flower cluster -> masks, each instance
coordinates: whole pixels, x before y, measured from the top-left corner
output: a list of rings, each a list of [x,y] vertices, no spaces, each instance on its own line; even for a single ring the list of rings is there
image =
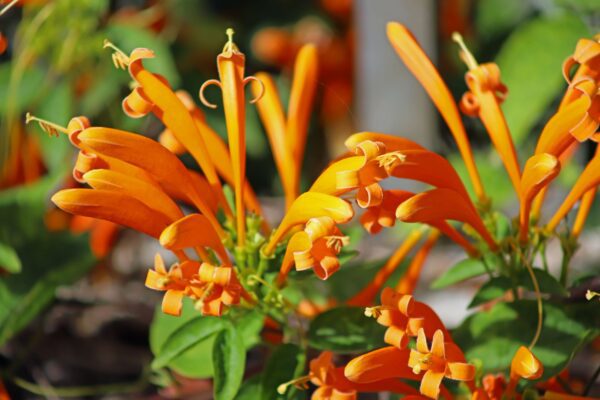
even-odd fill
[[[600,151],[589,163],[558,210],[544,225],[540,211],[548,185],[555,179],[577,144],[589,139],[597,141],[600,67],[600,43],[583,38],[563,69],[570,84],[560,106],[542,130],[534,153],[521,167],[500,104],[508,94],[495,64],[479,65],[459,37],[455,36],[467,67],[466,82],[469,89],[460,103],[461,111],[482,120],[513,185],[520,205],[517,227],[508,237],[497,237],[493,225],[492,201],[486,194],[457,105],[442,78],[410,32],[400,23],[389,23],[386,33],[395,51],[422,84],[450,128],[466,167],[475,198],[471,195],[451,163],[443,157],[408,139],[374,132],[355,133],[346,142],[348,152],[327,166],[306,192],[300,192],[300,173],[317,81],[317,53],[313,45],[306,45],[297,53],[287,115],[272,78],[267,73],[245,76],[245,57],[233,41],[233,30],[217,60],[219,78],[203,83],[198,96],[207,107],[216,108],[203,95],[209,85],[220,87],[227,132],[227,145],[209,125],[189,94],[172,90],[165,78],[146,69],[142,61],[155,56],[151,50],[138,48],[128,55],[109,42],[116,68],[128,69],[134,83],[132,91],[123,101],[123,112],[135,119],[151,113],[166,126],[158,142],[141,135],[110,128],[92,126],[85,117],[73,118],[65,128],[31,117],[54,133],[63,132],[80,151],[72,175],[90,188],[65,189],[52,196],[53,203],[69,213],[111,221],[153,236],[179,259],[168,269],[159,255],[146,278],[147,287],[164,292],[163,312],[179,316],[184,296],[190,298],[202,314],[220,316],[228,306],[276,307],[293,312],[278,291],[286,285],[293,267],[299,271],[312,269],[318,278],[326,280],[340,268],[339,254],[350,243],[339,227],[355,217],[355,205],[364,210],[359,220],[367,231],[374,234],[399,222],[421,224],[411,233],[371,282],[347,304],[367,307],[365,313],[387,328],[384,339],[389,346],[357,357],[343,367],[334,367],[331,353],[326,352],[311,362],[309,377],[290,382],[303,387],[309,380],[320,387],[312,398],[354,398],[358,392],[384,390],[431,398],[450,397],[442,383],[444,378],[465,382],[474,398],[513,397],[518,379],[537,379],[544,369],[531,351],[539,337],[540,326],[529,348],[521,347],[514,357],[508,384],[497,381],[479,386],[475,382],[475,367],[468,363],[437,314],[428,306],[413,299],[412,294],[425,258],[440,236],[444,235],[463,248],[470,257],[495,256],[504,274],[526,268],[531,275],[541,313],[541,296],[531,264],[543,241],[554,235],[559,223],[580,200],[576,221],[568,234],[578,237],[590,209],[600,178]],[[272,232],[246,176],[245,94],[248,83],[269,140],[285,193],[286,213]],[[388,287],[381,292],[381,306],[369,307],[391,274],[423,237],[427,236],[395,291]],[[384,188],[380,182],[389,178],[410,179],[432,187],[418,193]],[[202,173],[186,167],[177,156],[189,152]],[[400,382],[398,378],[421,381],[419,392]],[[233,202],[227,200],[224,183],[233,188]],[[574,64],[580,65],[572,78],[569,73]],[[193,211],[185,215],[182,203]]]

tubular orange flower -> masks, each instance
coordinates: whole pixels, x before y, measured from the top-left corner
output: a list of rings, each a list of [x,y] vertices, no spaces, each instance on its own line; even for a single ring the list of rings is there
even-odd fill
[[[164,77],[146,70],[143,65],[143,59],[154,58],[154,53],[148,49],[139,48],[133,50],[129,57],[109,42],[105,42],[104,46],[115,50],[113,57],[117,66],[127,65],[130,75],[139,85],[133,89],[132,93],[124,99],[122,104],[124,112],[132,118],[139,118],[150,112],[154,113],[164,124],[177,139],[193,156],[207,178],[226,213],[231,214],[223,194],[221,184],[219,180],[208,149],[190,114],[182,102],[169,86]]]
[[[220,239],[210,222],[204,215],[198,214],[190,214],[174,222],[162,231],[159,240],[161,245],[166,248],[172,250],[182,250],[186,248],[207,247],[213,249],[218,255],[221,262],[225,265],[230,266],[230,261],[227,252]]]
[[[455,102],[440,75],[408,29],[400,23],[390,22],[387,26],[387,36],[398,55],[421,84],[429,95],[448,125],[454,137],[464,161],[478,199],[483,202],[486,197],[474,160],[471,148]]]
[[[393,346],[389,346],[361,355],[351,360],[346,366],[344,370],[344,374],[350,381],[358,383],[370,383],[382,380],[395,378],[418,379],[413,373],[412,369],[408,364],[410,349],[406,348],[401,350]]]
[[[392,288],[387,287],[382,291],[381,298],[381,306],[373,307],[367,307],[365,311],[366,316],[376,318],[378,323],[384,326],[388,327],[385,333],[384,338],[385,343],[403,350],[408,345],[409,337],[417,336],[418,331],[423,327],[424,318],[416,318],[413,316],[414,306],[413,296],[395,292]]]
[[[414,248],[421,238],[423,234],[423,229],[416,229],[411,232],[398,248],[387,260],[368,285],[348,301],[348,305],[363,306],[367,306],[371,305],[375,297],[381,288],[406,257],[410,251]]]
[[[563,75],[567,82],[575,81],[584,76],[597,80],[600,75],[600,44],[598,41],[599,37],[597,36],[593,39],[583,38],[578,41],[574,52],[571,56],[567,58],[563,64]],[[570,85],[561,102],[560,108],[573,101],[581,95]],[[570,71],[575,64],[580,64],[576,72],[571,80]]]
[[[567,214],[578,200],[588,191],[594,188],[600,184],[600,151],[597,151],[595,155],[588,164],[575,183],[570,192],[552,218],[551,218],[546,227],[549,231],[553,231],[557,227],[559,223]]]
[[[544,372],[543,365],[527,347],[521,346],[517,351],[511,362],[510,379],[505,395],[509,398],[511,398],[518,382],[521,378],[529,380],[534,380],[540,378]]]
[[[189,199],[211,222],[216,231],[223,235],[221,227],[204,197],[193,183],[187,170],[177,157],[157,142],[139,135],[114,129],[92,127],[82,131],[76,136],[80,146],[92,152],[116,158],[139,167],[143,169],[168,191],[178,192],[183,197]]]
[[[396,287],[396,291],[400,293],[411,294],[413,293],[421,273],[422,268],[428,255],[440,236],[440,231],[436,230],[432,230],[426,241],[413,258],[406,272],[400,279]]]
[[[233,169],[236,209],[236,221],[238,246],[242,246],[245,242],[245,219],[244,194],[246,159],[245,114],[245,85],[253,80],[260,82],[254,77],[244,77],[245,58],[233,41],[233,29],[227,29],[228,40],[223,49],[217,58],[217,63],[220,80],[210,80],[205,82],[200,89],[200,97],[203,103],[212,108],[216,107],[207,102],[202,92],[208,85],[215,84],[221,88],[227,129],[230,154]],[[252,102],[257,101],[262,95],[258,95]]]
[[[319,279],[326,280],[339,269],[340,265],[339,261],[337,257],[343,246],[349,245],[349,238],[343,235],[336,225],[334,220],[330,217],[324,216],[308,220],[303,231],[298,232],[293,235],[288,243],[286,251],[277,280],[278,284],[282,284],[294,263],[296,270],[300,271],[312,268]]]
[[[449,189],[439,188],[418,194],[400,204],[396,211],[396,217],[404,222],[418,222],[431,224],[433,222],[444,220],[455,220],[469,224],[474,229],[478,232],[492,250],[496,251],[498,247],[494,240],[486,228],[477,212],[469,205],[459,193]]]
[[[65,189],[53,195],[51,199],[58,207],[69,213],[107,220],[139,231],[153,237],[158,238],[160,234],[171,222],[165,215],[152,209],[142,202],[124,193],[106,190],[78,189]]]
[[[336,367],[333,363],[333,353],[326,351],[310,362],[308,375],[280,385],[278,389],[279,394],[284,394],[288,386],[293,385],[299,388],[306,389],[308,381],[319,387],[313,392],[311,400],[351,400],[357,398],[357,393],[364,392],[372,392],[385,391],[402,394],[414,394],[418,393],[415,389],[406,384],[393,379],[387,379],[367,384],[363,384],[352,382],[345,377],[343,367]]]
[[[282,221],[269,240],[263,249],[263,254],[271,257],[277,245],[283,238],[286,233],[292,228],[298,225],[305,224],[310,218],[325,216],[330,217],[336,224],[348,222],[354,216],[354,212],[350,204],[346,201],[336,197],[322,193],[310,192],[306,192],[298,197],[285,215]]]
[[[426,371],[422,377],[420,389],[421,394],[434,399],[438,399],[441,383],[444,377],[461,381],[470,381],[474,379],[475,371],[475,367],[464,362],[464,357],[461,352],[458,362],[450,350],[447,352],[442,331],[436,331],[433,337],[431,348],[428,348],[424,331],[421,329],[418,334],[416,345],[416,349],[411,350],[408,362],[408,366],[412,368],[415,374],[419,374],[423,371]]]
[[[485,127],[508,173],[514,188],[518,193],[520,185],[520,169],[515,148],[500,105],[505,99],[507,92],[507,88],[500,80],[500,70],[496,64],[490,63],[479,65],[467,48],[460,34],[455,32],[451,38],[461,46],[461,57],[470,70],[466,73],[466,82],[470,90],[464,94],[460,104],[463,112],[471,116],[479,116]]]
[[[388,151],[424,150],[427,149],[415,142],[405,138],[388,134],[373,132],[360,132],[352,135],[346,139],[345,146],[351,151],[355,151],[359,144],[363,142],[368,141],[379,143],[383,143]]]
[[[380,205],[368,208],[360,217],[360,222],[367,231],[372,234],[377,234],[385,227],[389,228],[394,226],[396,221],[395,211],[401,203],[414,195],[414,193],[401,190],[384,190],[382,201]]]
[[[524,169],[520,184],[519,192],[521,205],[520,214],[520,242],[527,242],[529,226],[529,219],[532,202],[536,195],[554,179],[559,174],[561,166],[560,163],[556,157],[547,153],[541,153],[535,155],[528,159]]]
[[[597,192],[597,187],[595,187],[585,192],[580,201],[579,207],[571,232],[572,235],[577,238],[581,233],[591,209],[594,203]]]

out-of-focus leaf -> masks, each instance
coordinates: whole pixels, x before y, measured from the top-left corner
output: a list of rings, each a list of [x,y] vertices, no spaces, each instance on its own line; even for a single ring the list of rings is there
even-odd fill
[[[194,378],[205,378],[213,376],[212,350],[214,344],[215,334],[203,341],[199,342],[169,362],[168,367],[180,374],[187,377]],[[158,354],[167,339],[172,333],[191,320],[199,317],[198,311],[194,309],[191,299],[185,298],[183,304],[182,314],[178,317],[167,315],[162,312],[159,305],[156,309],[154,318],[150,327],[150,334],[149,338],[151,351],[154,355]]]
[[[568,291],[561,285],[559,281],[543,269],[533,268],[533,271],[538,283],[541,292],[560,296],[564,296],[568,295]],[[518,274],[519,286],[523,287],[531,291],[535,291],[531,277],[527,269],[523,268]]]
[[[259,398],[261,389],[262,374],[257,374],[243,382],[235,398],[237,400],[254,400]]]
[[[317,316],[311,323],[308,334],[308,339],[311,346],[317,349],[324,350],[329,350],[342,353],[348,353],[372,350],[373,349],[384,345],[383,340],[385,328],[372,319],[369,318],[364,315],[364,309],[359,307],[339,307],[327,311]]]
[[[24,72],[21,80],[19,81],[15,92],[16,96],[9,98],[11,86],[10,82],[11,78],[12,67],[12,63],[4,63],[0,65],[0,114],[5,114],[10,101],[15,101],[16,111],[23,111],[40,95],[40,87],[42,87],[44,82],[44,74],[40,68],[33,66],[28,67]]]
[[[443,288],[486,273],[486,268],[482,261],[478,259],[464,259],[455,264],[447,270],[431,284],[431,288],[436,289]]]
[[[503,296],[505,292],[512,288],[512,281],[508,277],[500,276],[491,279],[483,285],[481,287],[476,293],[468,307],[471,308],[488,302],[499,298]]]
[[[135,48],[142,47],[149,48],[155,52],[155,59],[144,60],[144,65],[153,72],[163,75],[169,82],[172,87],[176,88],[180,83],[180,77],[178,73],[168,45],[164,40],[146,29],[119,23],[111,23],[106,29],[109,39],[127,53]],[[110,56],[107,49],[107,57],[111,57]],[[127,74],[126,70],[121,72]]]
[[[21,271],[22,267],[21,261],[19,257],[14,248],[4,243],[0,243],[0,268],[10,273],[17,273]]]
[[[503,105],[503,109],[514,139],[515,143],[519,144],[525,139],[544,112],[566,86],[561,71],[562,63],[566,57],[574,51],[575,45],[579,38],[589,36],[590,32],[579,18],[570,14],[565,13],[560,15],[542,16],[534,19],[518,28],[506,41],[499,52],[496,61],[502,72],[502,79],[509,89],[509,94]],[[552,40],[552,46],[547,45],[550,36]]]
[[[600,9],[600,0],[554,0],[554,4],[558,6],[563,7],[569,10],[573,10],[578,12],[595,13],[597,16]]]
[[[277,391],[278,386],[299,376],[303,373],[305,366],[305,353],[301,348],[293,344],[284,344],[276,348],[276,349],[271,355],[262,374],[260,394],[256,399],[267,400],[305,398],[293,387],[288,388],[285,395],[279,395]]]
[[[167,366],[181,375],[192,378],[205,378],[213,376],[213,368],[212,351],[216,335],[214,334],[194,345],[170,361]],[[158,305],[150,329],[150,347],[154,355],[158,355],[166,340],[178,329],[189,321],[200,317],[199,313],[193,306],[193,302],[188,298],[184,298],[181,316],[177,317],[164,314]],[[260,331],[262,327],[264,317],[261,313],[254,311],[233,314],[234,310],[229,313],[221,319],[229,320],[237,326],[244,341],[245,348],[249,349],[257,344],[260,340]]]
[[[186,322],[170,334],[156,355],[152,363],[152,369],[158,369],[167,366],[171,361],[191,348],[195,345],[226,328],[226,321],[216,317],[204,316],[199,316]]]
[[[71,85],[69,81],[63,81],[52,85],[52,90],[50,95],[44,98],[38,107],[34,110],[34,114],[39,117],[56,123],[65,127],[73,115],[74,100]],[[35,124],[29,124],[33,125],[29,130],[37,133],[45,165],[51,170],[53,170],[71,162],[69,155],[74,152],[73,146],[65,136],[61,135],[58,138],[50,135],[43,131]]]
[[[130,78],[128,74],[119,69],[113,68],[112,64],[104,70],[102,75],[96,76],[92,85],[83,93],[80,105],[82,114],[89,117],[93,117],[105,109],[108,103],[112,101],[119,104],[121,100],[119,96],[122,89],[126,87],[127,83]],[[111,64],[108,58],[105,62]]]
[[[514,27],[528,15],[532,9],[532,5],[529,1],[517,0],[480,0],[476,6],[475,23],[477,27],[477,31],[486,37],[493,37],[500,35]]]
[[[13,248],[22,264],[22,271],[18,274],[8,276],[0,281],[0,346],[23,328],[51,302],[58,286],[71,284],[88,272],[96,261],[89,248],[87,235],[74,236],[67,232],[49,233],[45,227],[43,217],[46,207],[46,194],[56,181],[55,177],[48,177],[35,184],[4,191],[0,195],[0,241]]]
[[[529,344],[535,333],[537,322],[537,305],[535,301],[519,300],[511,303],[498,303],[491,310],[479,312],[467,318],[453,333],[454,340],[465,352],[467,359],[482,359],[484,373],[508,370],[512,358],[520,346]],[[543,325],[540,337],[532,351],[540,360],[544,366],[542,381],[561,372],[577,350],[592,337],[598,334],[599,319],[595,304],[573,305],[558,305],[548,302],[543,303]]]
[[[218,333],[215,340],[213,349],[214,383],[213,391],[215,400],[233,400],[242,382],[245,369],[246,352],[243,340],[240,334],[234,327],[232,323],[227,328]]]

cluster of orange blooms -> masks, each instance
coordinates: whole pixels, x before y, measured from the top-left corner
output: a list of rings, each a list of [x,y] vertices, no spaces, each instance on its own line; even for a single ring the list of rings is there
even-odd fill
[[[108,42],[116,67],[128,69],[135,86],[123,102],[124,113],[136,119],[152,113],[166,126],[158,142],[141,135],[110,128],[92,126],[84,116],[72,119],[66,128],[29,116],[48,131],[66,133],[79,152],[73,175],[92,188],[65,189],[52,196],[53,203],[69,213],[108,220],[153,236],[179,259],[169,270],[158,255],[145,285],[164,292],[163,312],[180,315],[183,297],[190,297],[202,314],[220,316],[228,307],[244,301],[249,307],[263,300],[252,287],[283,252],[278,275],[270,288],[283,288],[293,266],[298,270],[312,269],[319,278],[326,279],[340,268],[339,254],[348,241],[338,227],[356,216],[352,200],[365,211],[359,219],[368,232],[376,233],[399,222],[427,224],[433,229],[396,290],[383,289],[380,306],[367,308],[366,313],[386,327],[385,342],[391,346],[359,356],[343,367],[334,367],[329,351],[310,362],[310,375],[290,382],[303,387],[309,380],[319,386],[312,399],[353,399],[362,391],[391,391],[421,397],[452,396],[442,384],[443,377],[466,382],[474,399],[513,398],[519,378],[538,379],[544,368],[528,348],[522,346],[513,359],[508,384],[500,377],[485,378],[481,387],[475,384],[475,368],[468,363],[437,315],[425,304],[414,301],[411,295],[428,252],[443,233],[474,257],[486,251],[499,252],[502,246],[488,229],[482,215],[491,205],[481,182],[458,108],[442,78],[409,31],[399,23],[388,24],[387,35],[395,51],[422,84],[450,128],[465,163],[478,201],[474,202],[452,165],[443,157],[405,138],[366,131],[352,135],[346,142],[349,152],[330,164],[306,192],[300,194],[300,175],[310,115],[317,84],[317,53],[313,45],[304,45],[296,58],[287,114],[271,77],[265,72],[252,77],[244,74],[245,58],[232,40],[233,31],[217,61],[219,80],[209,80],[200,88],[200,100],[209,107],[216,107],[204,98],[204,91],[210,84],[221,88],[227,131],[228,145],[215,133],[188,94],[174,91],[163,77],[144,68],[143,60],[155,56],[150,49],[134,49],[129,56]],[[600,71],[600,43],[583,38],[564,68],[570,85],[558,110],[542,130],[534,155],[521,168],[500,105],[507,92],[496,64],[478,64],[457,35],[468,70],[466,79],[469,90],[459,104],[464,113],[481,118],[508,173],[520,201],[518,241],[526,247],[532,231],[551,232],[578,201],[582,200],[572,234],[579,235],[600,181],[600,152],[592,159],[557,212],[545,226],[537,228],[544,192],[578,143],[588,139],[598,140],[598,75]],[[264,218],[257,198],[246,178],[245,94],[248,83],[266,131],[285,192],[286,214],[272,233]],[[422,227],[412,233],[368,286],[348,302],[352,305],[369,306],[399,262],[423,236]],[[434,187],[419,193],[384,189],[379,183],[389,177],[411,179]],[[196,161],[203,174],[188,169],[176,155],[187,151]],[[449,223],[450,219],[470,226],[471,240]],[[234,203],[228,203],[222,181],[234,188]],[[397,378],[421,381],[420,391],[400,382]],[[185,216],[178,202],[191,206],[196,211]],[[572,78],[568,75],[573,64],[581,64]],[[416,347],[409,348],[411,338],[416,338]]]

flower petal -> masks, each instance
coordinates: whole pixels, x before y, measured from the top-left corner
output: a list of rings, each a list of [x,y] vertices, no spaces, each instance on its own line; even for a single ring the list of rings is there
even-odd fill
[[[160,244],[166,248],[172,250],[180,250],[193,247],[208,247],[214,250],[218,255],[222,263],[226,264],[230,263],[228,255],[217,233],[208,219],[204,215],[198,214],[190,214],[177,220],[164,229],[160,235]]]
[[[485,198],[483,187],[477,169],[467,135],[463,125],[455,102],[449,90],[430,60],[419,45],[409,30],[401,24],[396,22],[390,22],[387,26],[387,36],[398,55],[427,92],[447,123],[454,137],[467,168],[477,196],[480,200]]]
[[[594,188],[600,184],[600,152],[596,152],[596,155],[591,160],[578,178],[568,195],[547,225],[547,229],[554,230],[571,209],[576,202],[589,190]]]
[[[182,308],[183,296],[184,295],[183,291],[171,289],[165,292],[162,303],[162,311],[166,314],[176,316],[180,316]]]
[[[339,196],[352,190],[357,187],[360,183],[359,171],[365,166],[365,158],[362,156],[352,156],[331,163],[319,176],[314,182],[309,191]]]
[[[485,227],[480,217],[458,192],[449,189],[439,188],[418,194],[400,204],[396,211],[396,215],[401,221],[408,222],[412,222],[429,223],[441,220],[455,220],[469,224],[478,232],[487,243],[492,250],[497,249],[497,245]]]
[[[183,214],[179,208],[167,194],[155,183],[149,180],[143,180],[128,176],[118,172],[105,169],[98,169],[87,172],[83,177],[84,179],[93,189],[107,190],[119,192],[123,193],[139,200],[155,211],[163,214],[171,220],[176,220],[183,217]]]
[[[386,151],[390,152],[395,151],[418,150],[426,150],[424,147],[415,142],[400,136],[374,132],[360,132],[354,134],[347,138],[344,144],[350,151],[354,151],[359,144],[366,141],[381,142],[386,146]]]
[[[170,223],[169,219],[162,214],[157,212],[138,200],[123,193],[103,190],[81,189],[67,189],[58,192],[52,196],[52,202],[65,211],[74,214],[107,220],[118,224],[123,225],[147,234],[153,237],[158,238],[163,229],[167,227]]]
[[[423,376],[420,387],[420,393],[428,397],[433,399],[437,399],[439,395],[440,391],[440,386],[444,377],[444,372],[436,372],[432,370],[427,370]]]
[[[543,365],[527,347],[521,346],[517,351],[511,362],[511,379],[518,377],[530,380],[538,379],[543,373]]]
[[[369,383],[379,381],[390,378],[399,378],[416,379],[417,377],[408,365],[408,359],[410,350],[407,348],[400,350],[393,346],[391,346],[369,352],[353,359],[347,364],[344,370],[345,377],[352,381],[358,383]]]

